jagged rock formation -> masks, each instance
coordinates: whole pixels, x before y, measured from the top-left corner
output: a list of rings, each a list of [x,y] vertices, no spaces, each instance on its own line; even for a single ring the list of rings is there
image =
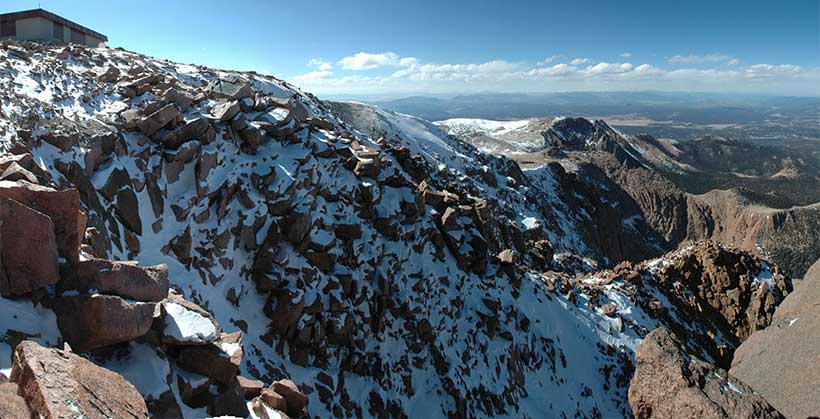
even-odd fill
[[[517,128],[497,132],[487,129],[486,125],[492,121],[471,120],[472,131],[461,128],[466,124],[442,121],[441,126],[469,141],[473,141],[478,133],[507,141],[516,132],[526,146],[541,138],[544,144],[527,152],[511,155],[524,166],[540,166],[551,161],[557,161],[579,174],[579,179],[592,189],[604,189],[613,207],[637,207],[640,219],[648,225],[663,249],[672,249],[687,241],[714,240],[755,252],[776,262],[791,276],[800,277],[820,254],[820,249],[813,244],[820,240],[820,203],[786,209],[773,209],[751,204],[736,190],[716,190],[702,194],[686,193],[668,178],[692,176],[711,167],[700,162],[705,156],[698,156],[698,146],[706,140],[690,145],[656,139],[647,135],[627,136],[600,120],[592,121],[581,118],[557,118],[553,120],[513,121],[502,123]],[[629,214],[608,214],[611,219],[629,220]]]
[[[781,414],[748,386],[728,373],[688,354],[685,346],[669,329],[659,328],[648,334],[636,351],[636,369],[629,388],[629,400],[636,418],[642,419],[657,418],[672,419],[695,418],[722,419],[739,418],[772,419],[786,418]]]
[[[48,238],[48,216],[54,232],[70,214],[31,213],[32,223],[40,221],[49,261],[59,268],[59,278],[24,286],[21,300],[0,300],[5,308],[43,321],[8,326],[0,350],[13,347],[23,335],[56,347],[64,340],[98,364],[132,381],[154,416],[269,415],[269,408],[300,416],[308,400],[309,414],[321,417],[629,416],[626,391],[637,345],[650,330],[663,325],[677,331],[703,358],[724,359],[751,330],[765,326],[774,307],[790,289],[789,281],[755,257],[704,243],[637,266],[621,265],[622,276],[590,273],[600,267],[662,254],[663,242],[640,216],[640,205],[606,206],[617,194],[556,163],[523,172],[514,161],[484,154],[424,121],[364,105],[324,103],[273,77],[171,63],[120,50],[21,43],[30,52],[24,59],[0,49],[0,59],[15,76],[0,73],[4,114],[0,115],[0,147],[18,155],[9,183],[33,182],[80,196],[74,231],[81,240],[76,264],[62,236]],[[726,302],[712,294],[728,289],[737,297]],[[613,148],[606,135],[595,139],[596,147]],[[260,382],[275,382],[268,390]]]
[[[801,418],[815,416],[820,412],[820,395],[817,391],[820,386],[820,325],[820,262],[815,262],[792,294],[787,297],[775,312],[771,324],[766,328],[751,335],[737,350],[733,359],[731,373],[743,380],[787,416],[791,418]]]

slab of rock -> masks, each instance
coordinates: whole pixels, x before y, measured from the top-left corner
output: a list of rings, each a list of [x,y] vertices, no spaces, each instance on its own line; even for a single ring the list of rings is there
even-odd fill
[[[237,378],[238,383],[243,390],[245,399],[249,400],[254,398],[260,395],[262,390],[265,388],[264,383],[258,380],[253,380],[240,375]]]
[[[177,364],[186,370],[207,376],[223,385],[229,385],[234,381],[239,372],[239,368],[243,356],[242,339],[242,331],[229,334],[223,332],[217,340],[207,345],[180,347],[177,359]]]
[[[203,315],[196,311],[174,302],[166,301],[161,304],[162,332],[161,338],[164,343],[175,345],[205,345],[210,343],[217,339],[218,330],[212,319]]]
[[[234,101],[232,102],[227,102],[219,104],[215,106],[211,109],[211,114],[215,118],[223,122],[229,121],[235,117],[240,111],[240,106],[238,101]]]
[[[636,418],[641,419],[655,418],[672,419],[687,419],[691,418],[714,419],[752,418],[759,419],[780,419],[784,417],[762,397],[741,381],[733,377],[726,371],[704,362],[687,353],[683,344],[671,331],[665,328],[658,328],[646,336],[636,351],[636,369],[628,391],[628,400]]]
[[[11,380],[19,386],[19,392],[27,404],[33,416],[44,418],[129,418],[148,418],[148,410],[142,397],[135,387],[118,374],[100,367],[81,357],[66,351],[42,347],[32,341],[24,341],[18,345],[15,351],[11,374]],[[21,418],[27,416],[15,416]]]
[[[79,225],[80,215],[80,198],[79,191],[73,188],[60,191],[25,181],[12,182],[0,181],[0,196],[12,199],[48,216],[53,223],[58,253],[71,265],[75,265],[79,259],[79,247],[81,240]]]
[[[173,104],[168,104],[151,114],[138,123],[138,127],[145,135],[149,137],[171,122],[177,119],[180,115],[180,110]]]
[[[116,295],[128,299],[146,302],[158,302],[167,297],[169,289],[168,270],[167,265],[163,264],[152,266],[142,266],[133,261],[124,262],[93,258],[79,262],[76,272],[76,282],[66,289],[75,289],[84,293],[96,289],[100,293]]]
[[[205,135],[210,125],[208,119],[204,117],[200,117],[186,122],[183,126],[172,132],[166,135],[162,139],[163,145],[167,148],[176,149],[186,142],[200,138]]]
[[[55,283],[59,281],[58,256],[53,223],[49,217],[14,200],[0,197],[0,269],[0,294],[4,296],[21,295]]]
[[[771,325],[765,329],[754,333],[735,351],[730,372],[742,380],[763,396],[775,407],[788,417],[795,418],[804,418],[820,415],[820,259],[808,271],[803,280],[776,310]]]
[[[153,319],[155,304],[138,302],[131,303],[117,296],[95,294],[88,296],[65,296],[58,298],[52,302],[52,308],[57,317],[57,323],[62,335],[75,351],[84,352],[98,348],[128,341],[143,336],[150,329]]]
[[[249,83],[221,81],[221,80],[212,84],[210,94],[214,98],[224,98],[232,100],[236,100],[252,96],[253,92]]]

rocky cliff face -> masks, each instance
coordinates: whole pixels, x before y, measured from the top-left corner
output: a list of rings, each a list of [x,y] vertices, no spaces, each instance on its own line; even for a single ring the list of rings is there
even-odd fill
[[[614,271],[591,273],[619,262],[663,255],[664,241],[641,216],[639,204],[609,205],[614,197],[627,196],[610,181],[555,164],[524,171],[512,160],[486,155],[425,121],[363,105],[325,103],[273,77],[171,63],[120,50],[5,43],[0,51],[2,93],[0,147],[6,151],[0,184],[10,197],[0,208],[2,223],[3,308],[25,320],[3,323],[6,354],[25,336],[52,347],[65,342],[98,365],[119,373],[140,392],[150,413],[160,417],[236,414],[263,417],[276,409],[290,415],[324,417],[629,416],[626,388],[634,370],[634,351],[645,334],[659,326],[669,327],[706,359],[724,360],[751,331],[766,325],[774,308],[791,289],[789,280],[752,255],[705,242],[649,262],[622,265]],[[597,122],[594,144],[605,152],[614,150],[616,132]],[[36,240],[27,240],[25,231],[37,232]]]

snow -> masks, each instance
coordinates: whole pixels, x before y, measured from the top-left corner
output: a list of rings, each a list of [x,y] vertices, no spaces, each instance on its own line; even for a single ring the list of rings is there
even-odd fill
[[[165,318],[166,325],[164,330],[164,334],[171,337],[180,342],[203,343],[213,341],[216,337],[216,330],[213,324],[209,319],[194,311],[175,303],[164,303],[163,305],[167,314]]]
[[[131,383],[144,397],[157,399],[164,393],[170,390],[168,383],[168,378],[171,374],[171,367],[168,361],[149,345],[141,343],[131,343],[129,352],[125,356],[113,358],[102,363],[103,367],[118,373]]]
[[[492,135],[502,135],[527,126],[532,120],[524,120],[502,121],[483,119],[457,118],[454,118],[445,120],[433,122],[435,125],[464,130],[466,129],[486,132]]]

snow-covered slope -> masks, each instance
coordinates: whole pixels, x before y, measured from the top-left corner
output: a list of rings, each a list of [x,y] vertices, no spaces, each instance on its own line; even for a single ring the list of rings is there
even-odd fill
[[[594,234],[603,228],[658,253],[634,215],[607,206],[602,193],[585,188],[559,165],[522,172],[512,160],[487,155],[423,120],[359,104],[325,103],[273,77],[172,63],[121,50],[44,45],[4,46],[0,51],[2,99],[0,149],[31,154],[61,187],[78,187],[91,230],[85,234],[89,250],[114,259],[135,259],[146,265],[167,263],[171,283],[189,299],[210,310],[221,325],[244,331],[242,374],[269,382],[287,376],[309,396],[312,417],[628,417],[626,393],[634,350],[641,337],[660,324],[688,331],[687,339],[708,332],[719,338],[723,332],[705,320],[678,317],[669,289],[649,267],[637,276],[644,287],[622,279],[574,281],[574,276],[618,261],[613,245]],[[126,357],[96,361],[130,379],[145,397],[177,392],[178,365],[135,343]],[[1,301],[3,307],[48,320],[52,314],[25,301]],[[57,344],[52,320],[25,327],[49,344]],[[186,324],[175,332],[195,339],[212,332]],[[187,417],[203,417],[203,409],[180,406]],[[707,358],[712,351],[693,342]],[[602,307],[607,302],[614,305],[614,314]]]

